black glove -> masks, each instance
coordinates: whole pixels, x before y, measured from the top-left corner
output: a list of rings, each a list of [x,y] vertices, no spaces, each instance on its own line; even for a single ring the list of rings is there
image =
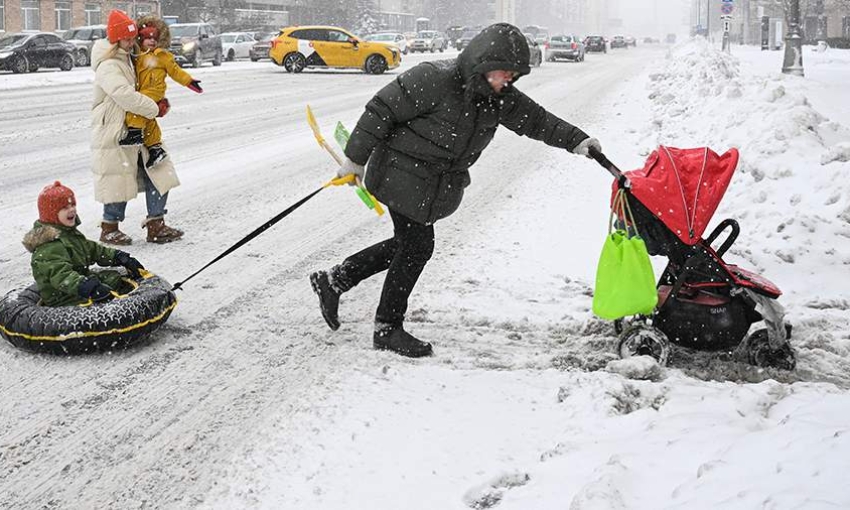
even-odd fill
[[[114,263],[123,267],[126,268],[131,277],[138,278],[141,276],[140,271],[146,268],[136,259],[131,256],[127,253],[116,249],[116,253],[114,259]]]
[[[203,90],[200,85],[200,80],[192,80],[188,86],[187,87],[191,90],[197,93],[201,93],[204,91]]]
[[[104,302],[113,299],[112,290],[110,287],[103,284],[94,276],[89,276],[81,282],[78,288],[78,295],[82,298],[90,299],[95,302]]]

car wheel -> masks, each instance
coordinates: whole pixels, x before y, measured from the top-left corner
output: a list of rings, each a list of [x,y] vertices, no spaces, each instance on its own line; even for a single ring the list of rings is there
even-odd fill
[[[76,58],[76,66],[83,67],[89,65],[88,56],[87,51],[82,49],[77,52]]]
[[[18,74],[25,73],[29,71],[29,64],[26,58],[22,56],[16,58],[11,67],[13,73]]]
[[[259,61],[259,59],[254,57],[252,57],[249,59],[253,62],[255,62]]]
[[[191,63],[193,68],[198,68],[200,67],[202,63],[199,51],[196,51],[193,56]]]
[[[385,58],[380,55],[375,54],[368,57],[365,64],[365,72],[369,74],[380,74],[384,73],[387,69],[387,63]]]
[[[228,51],[228,52],[226,60],[229,61],[234,61],[235,59],[235,53],[232,49]]]
[[[217,51],[212,63],[214,67],[215,66],[220,66],[222,63],[222,55],[221,51]]]
[[[409,53],[409,49],[407,48],[405,48],[402,53],[405,55],[407,55]]]
[[[70,71],[74,66],[75,58],[69,53],[63,56],[60,62],[59,66],[60,70],[65,71]]]
[[[284,58],[283,64],[287,72],[294,73],[299,73],[303,71],[306,66],[306,60],[303,54],[296,52],[292,52],[294,53],[287,54]]]

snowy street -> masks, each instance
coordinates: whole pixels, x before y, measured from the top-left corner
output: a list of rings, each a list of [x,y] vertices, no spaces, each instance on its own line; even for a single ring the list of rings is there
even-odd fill
[[[616,358],[614,328],[590,313],[593,282],[609,211],[610,176],[596,163],[501,129],[472,171],[472,183],[458,213],[436,224],[436,251],[412,296],[407,325],[412,333],[434,344],[435,356],[415,361],[371,349],[373,319],[383,278],[371,278],[343,296],[337,333],[325,326],[307,276],[391,235],[392,223],[367,210],[349,187],[327,189],[261,236],[186,284],[170,320],[145,344],[121,352],[73,357],[34,355],[0,341],[0,508],[136,508],[451,509],[660,508],[838,508],[850,506],[845,480],[850,464],[850,299],[846,286],[850,251],[850,184],[829,185],[850,170],[848,159],[820,160],[850,142],[845,80],[850,57],[839,51],[812,59],[810,78],[778,82],[770,55],[742,49],[740,67],[701,47],[684,46],[677,55],[658,45],[589,55],[584,63],[545,62],[516,86],[551,112],[599,138],[607,155],[625,170],[639,167],[656,144],[742,148],[742,165],[714,222],[731,215],[742,220],[742,236],[728,257],[763,273],[786,291],[782,300],[794,322],[798,370],[791,373],[745,366],[704,353],[679,352],[659,377],[629,379],[607,365]],[[294,76],[266,61],[187,69],[205,88],[200,96],[169,81],[170,112],[159,124],[182,184],[169,197],[167,222],[186,231],[185,239],[167,246],[144,243],[144,196],[130,203],[122,229],[135,239],[127,251],[171,283],[184,279],[233,243],[334,176],[337,167],[312,136],[304,111],[310,104],[329,142],[337,120],[352,129],[372,95],[401,72],[424,60],[455,55],[405,55],[401,68],[379,76],[343,71],[308,71]],[[92,70],[0,76],[0,216],[0,294],[29,284],[32,276],[21,238],[37,217],[36,196],[55,179],[75,190],[84,235],[97,240],[101,207],[93,198],[89,143]],[[790,112],[798,125],[760,131],[754,118]],[[691,71],[727,76],[739,90],[719,81],[700,90],[690,81]],[[718,113],[716,97],[743,101]]]

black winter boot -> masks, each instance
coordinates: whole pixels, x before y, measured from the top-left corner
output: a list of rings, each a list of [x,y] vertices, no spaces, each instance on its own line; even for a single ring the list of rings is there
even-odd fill
[[[340,297],[341,293],[336,291],[330,283],[327,271],[318,271],[310,274],[310,280],[313,291],[318,295],[319,299],[321,312],[323,317],[330,328],[335,331],[339,329],[340,325],[338,317],[338,310]]]
[[[423,342],[417,339],[405,331],[402,326],[394,327],[383,327],[378,326],[374,332],[373,341],[373,347],[377,350],[389,350],[408,357],[415,358],[432,355],[432,347],[430,343]]]
[[[167,153],[160,144],[155,144],[148,148],[148,152],[149,156],[148,160],[146,164],[146,168],[150,168],[153,167],[168,157]]]
[[[137,145],[143,145],[143,130],[140,128],[128,128],[126,136],[123,139],[119,140],[118,145],[124,146]]]

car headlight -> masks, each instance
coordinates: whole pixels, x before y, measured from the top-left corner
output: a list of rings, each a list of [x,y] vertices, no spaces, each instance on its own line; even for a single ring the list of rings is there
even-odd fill
[[[0,52],[0,59],[4,59],[9,57],[14,53],[8,52]]]
[[[182,50],[185,52],[191,52],[195,47],[195,42],[189,42],[184,44],[183,43]]]

